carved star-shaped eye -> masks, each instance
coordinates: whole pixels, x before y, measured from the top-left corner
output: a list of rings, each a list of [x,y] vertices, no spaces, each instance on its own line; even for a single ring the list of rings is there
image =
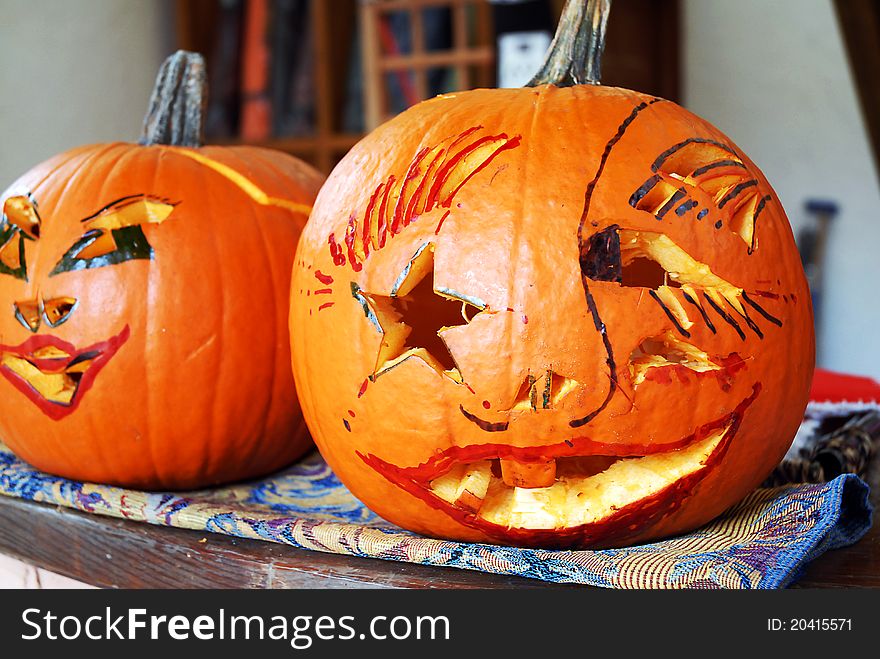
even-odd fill
[[[363,290],[352,281],[352,295],[361,305],[367,318],[382,337],[373,372],[373,377],[383,374],[409,358],[420,358],[439,373],[459,383],[463,381],[460,371],[442,336],[443,332],[451,328],[469,323],[474,316],[486,309],[484,301],[447,289],[435,287],[433,279],[434,263],[434,244],[426,243],[420,247],[397,278],[389,295],[374,294]]]

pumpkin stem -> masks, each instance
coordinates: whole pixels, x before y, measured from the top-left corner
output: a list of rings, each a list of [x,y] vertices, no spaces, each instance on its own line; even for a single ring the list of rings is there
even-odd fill
[[[207,85],[204,59],[201,54],[179,50],[166,59],[160,68],[145,117],[139,144],[144,145],[163,145],[193,147],[201,147],[204,143],[204,128],[207,103]]]
[[[601,59],[605,44],[606,27],[612,0],[566,0],[556,33],[548,51],[544,64],[538,72],[526,86],[531,87],[548,84],[564,87],[582,84],[600,85],[601,70]]]

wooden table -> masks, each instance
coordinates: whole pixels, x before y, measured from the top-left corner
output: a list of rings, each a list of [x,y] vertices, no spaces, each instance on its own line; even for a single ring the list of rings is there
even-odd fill
[[[135,588],[189,587],[240,588],[284,587],[353,588],[373,587],[406,588],[576,588],[582,586],[551,584],[519,577],[494,575],[453,568],[442,568],[314,552],[272,543],[175,528],[157,526],[88,514],[65,508],[0,496],[0,552],[25,562],[100,587]],[[876,525],[854,546],[826,553],[811,564],[796,586],[801,587],[880,587],[880,526]],[[880,506],[880,464],[869,477],[875,507]]]

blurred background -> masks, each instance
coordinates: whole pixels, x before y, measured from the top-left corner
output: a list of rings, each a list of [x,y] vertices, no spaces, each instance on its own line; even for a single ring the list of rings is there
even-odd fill
[[[203,51],[208,61],[211,96],[208,119],[209,140],[220,143],[249,142],[285,149],[327,172],[368,129],[419,100],[443,92],[482,86],[521,86],[540,63],[562,5],[562,0],[499,1],[471,0],[0,0],[0,190],[44,158],[82,143],[136,139],[156,72],[164,57],[179,47]],[[632,88],[675,100],[720,127],[760,166],[775,188],[792,222],[817,299],[818,361],[827,368],[880,378],[880,348],[873,332],[880,324],[880,190],[875,152],[880,144],[880,1],[861,0],[616,0],[611,15],[602,82]]]

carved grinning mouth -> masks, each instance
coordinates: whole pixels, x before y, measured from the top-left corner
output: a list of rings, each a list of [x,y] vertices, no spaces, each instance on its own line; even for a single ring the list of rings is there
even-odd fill
[[[729,414],[703,425],[676,443],[662,446],[602,443],[584,436],[549,446],[519,448],[498,443],[450,448],[415,467],[399,467],[372,455],[357,455],[391,482],[459,522],[506,543],[561,548],[585,544],[612,543],[654,523],[674,511],[723,457],[738,429],[744,413],[761,391],[757,383],[752,393]]]
[[[58,420],[72,413],[101,370],[129,337],[130,330],[127,324],[118,334],[105,341],[80,349],[55,337],[43,335],[33,337],[18,346],[0,345],[0,373],[52,419]]]

